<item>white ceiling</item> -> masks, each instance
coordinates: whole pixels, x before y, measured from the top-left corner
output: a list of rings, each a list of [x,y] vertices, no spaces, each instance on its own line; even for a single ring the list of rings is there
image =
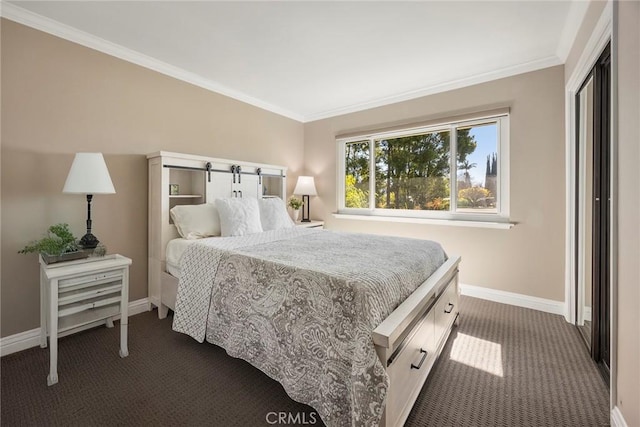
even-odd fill
[[[63,37],[301,121],[308,121],[376,106],[563,63],[586,9],[584,1],[476,1],[384,2],[222,2],[142,1],[138,2],[50,1],[13,1],[3,4],[3,16]]]

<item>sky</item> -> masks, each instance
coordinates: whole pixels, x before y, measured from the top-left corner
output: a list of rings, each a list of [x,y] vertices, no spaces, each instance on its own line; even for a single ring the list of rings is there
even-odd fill
[[[472,168],[469,172],[473,185],[484,185],[486,169],[486,160],[488,155],[497,151],[497,124],[490,124],[492,125],[477,126],[470,129],[470,134],[475,137],[477,144],[476,150],[467,157],[469,163],[475,163],[476,167]]]

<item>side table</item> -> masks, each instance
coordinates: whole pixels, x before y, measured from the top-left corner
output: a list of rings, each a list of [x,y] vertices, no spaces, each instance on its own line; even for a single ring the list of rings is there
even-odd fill
[[[308,228],[323,228],[324,226],[324,221],[312,220],[309,222],[303,222],[299,221],[295,222],[295,226],[297,227]]]
[[[133,260],[120,255],[106,255],[108,256],[50,264],[46,264],[40,256],[41,316],[41,347],[46,348],[48,334],[50,349],[50,372],[46,380],[49,386],[58,383],[57,365],[58,345],[58,334],[64,332],[78,330],[101,321],[109,327],[113,327],[113,317],[120,314],[120,356],[125,358],[128,354],[127,337],[128,311],[129,267]]]

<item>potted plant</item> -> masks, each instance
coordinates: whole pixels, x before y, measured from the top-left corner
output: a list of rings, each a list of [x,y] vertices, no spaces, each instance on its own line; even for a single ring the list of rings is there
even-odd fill
[[[65,223],[53,225],[49,228],[46,236],[39,240],[30,243],[18,252],[21,253],[40,253],[43,259],[46,264],[84,258],[88,256],[85,252],[81,251],[76,238],[69,229],[69,225]]]
[[[293,220],[297,222],[300,211],[300,210],[303,204],[302,200],[293,196],[291,196],[288,201],[288,206],[292,209],[293,219]]]

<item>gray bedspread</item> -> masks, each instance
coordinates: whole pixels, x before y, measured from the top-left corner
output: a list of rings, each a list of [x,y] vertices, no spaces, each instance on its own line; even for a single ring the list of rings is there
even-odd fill
[[[422,240],[295,228],[239,237],[206,239],[189,247],[182,258],[182,270],[173,325],[174,330],[188,334],[200,342],[204,340],[223,347],[229,355],[246,360],[282,384],[291,397],[314,408],[328,426],[379,425],[388,386],[388,377],[376,354],[371,332],[409,295],[447,259],[439,243]]]

